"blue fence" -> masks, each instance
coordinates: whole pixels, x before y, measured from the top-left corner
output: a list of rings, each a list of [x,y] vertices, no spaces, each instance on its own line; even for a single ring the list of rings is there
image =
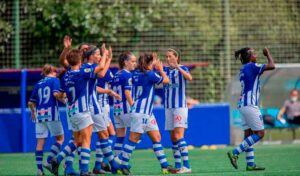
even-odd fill
[[[189,145],[197,146],[217,144],[223,144],[228,145],[230,142],[230,129],[229,104],[208,104],[206,105],[199,105],[189,110],[189,127],[185,135]],[[8,109],[0,112],[0,152],[34,152],[36,143],[35,134],[35,125],[31,122],[30,113],[27,108],[23,116],[20,110]],[[156,107],[154,111],[162,136],[162,143],[164,147],[171,147],[171,143],[169,133],[164,130],[164,122],[165,116],[163,107]],[[67,130],[66,114],[64,109],[60,108],[60,113],[65,131],[65,143],[71,138],[71,132]],[[151,148],[151,142],[147,135],[144,135],[141,143],[136,148]],[[49,151],[50,145],[55,139],[51,138],[46,141],[45,149]],[[93,134],[93,143],[92,148],[94,149],[95,141],[97,140],[97,136]]]

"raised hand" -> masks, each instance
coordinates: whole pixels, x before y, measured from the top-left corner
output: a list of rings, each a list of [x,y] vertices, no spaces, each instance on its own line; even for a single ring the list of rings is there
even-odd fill
[[[70,36],[66,35],[64,38],[64,47],[66,48],[70,48],[72,43],[72,38]]]
[[[265,56],[271,55],[270,54],[270,53],[268,49],[268,48],[265,47],[263,50],[264,57]]]

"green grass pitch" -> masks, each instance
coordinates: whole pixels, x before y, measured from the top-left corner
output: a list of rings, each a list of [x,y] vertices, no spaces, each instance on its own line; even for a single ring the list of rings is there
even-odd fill
[[[230,164],[226,154],[227,151],[234,147],[227,147],[214,150],[201,150],[197,148],[189,151],[189,156],[193,173],[192,175],[259,175],[300,175],[300,145],[298,144],[290,145],[292,144],[285,144],[283,145],[257,145],[255,148],[255,162],[260,165],[266,167],[266,171],[248,172],[245,171],[245,155],[241,154],[238,163],[240,169],[235,170]],[[23,154],[19,153],[17,154],[0,154],[0,175],[36,175],[36,170],[34,153],[29,153]],[[150,150],[138,150],[134,151],[131,162],[132,167],[131,171],[133,175],[160,175],[160,169],[159,164],[154,155],[153,151],[149,149]],[[173,164],[173,160],[171,150],[167,148],[166,153],[170,164]],[[94,151],[92,155],[90,167],[92,169],[94,162]],[[62,167],[60,167],[60,174],[64,173]],[[78,165],[76,160],[75,166],[77,169]],[[45,171],[46,175],[50,175],[49,172]],[[44,154],[44,160],[46,157]]]

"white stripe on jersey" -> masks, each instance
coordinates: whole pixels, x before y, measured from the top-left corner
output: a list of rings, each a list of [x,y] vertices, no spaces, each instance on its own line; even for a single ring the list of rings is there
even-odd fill
[[[258,76],[256,76],[255,82],[254,82],[252,90],[252,95],[251,99],[252,97],[251,101],[254,106],[256,104],[257,96],[257,92],[258,80]]]
[[[82,96],[81,99],[82,109],[83,107],[82,111],[87,111],[86,107],[87,107],[86,97],[84,96]]]
[[[183,107],[186,107],[186,84],[185,83],[186,81],[183,75],[181,76],[182,90],[182,103]]]
[[[170,88],[167,90],[169,94],[168,100],[167,104],[168,102],[168,106],[169,108],[172,107],[172,98],[173,88]]]
[[[175,89],[175,106],[179,104],[179,82],[182,80],[179,80],[179,73],[177,73],[179,72],[175,73],[175,83],[178,83],[178,88]]]
[[[146,100],[148,99],[143,98],[141,102],[140,110],[141,109],[145,111],[143,112],[147,112],[145,110]],[[140,113],[139,111],[138,113]]]
[[[146,109],[146,113],[150,115],[151,112],[150,111],[152,104],[151,106],[151,102],[153,94],[153,87],[155,86],[152,86],[150,92],[150,94],[147,99],[147,107],[145,107]]]
[[[251,103],[251,91],[248,91],[247,94],[247,104],[250,105]]]

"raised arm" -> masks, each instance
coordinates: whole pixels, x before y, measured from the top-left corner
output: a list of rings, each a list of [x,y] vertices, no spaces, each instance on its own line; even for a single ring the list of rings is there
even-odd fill
[[[191,81],[192,81],[192,75],[188,72],[183,69],[176,63],[176,69],[178,69],[182,74],[186,80]]]
[[[107,51],[103,51],[102,53],[104,53],[102,58],[101,61],[103,60],[103,63],[100,64],[104,64],[104,65],[103,69],[100,70],[97,75],[99,77],[104,77],[106,73],[110,66],[112,59],[112,49],[110,46],[108,51],[105,47],[104,49]]]
[[[59,60],[60,64],[64,66],[65,67],[67,67],[69,65],[66,58],[67,53],[69,52],[71,48],[72,38],[67,35],[64,38],[64,48],[59,57]]]
[[[263,50],[263,54],[267,57],[268,63],[265,68],[265,71],[270,70],[271,70],[275,69],[275,65],[272,57],[268,49],[269,48],[264,48]]]

